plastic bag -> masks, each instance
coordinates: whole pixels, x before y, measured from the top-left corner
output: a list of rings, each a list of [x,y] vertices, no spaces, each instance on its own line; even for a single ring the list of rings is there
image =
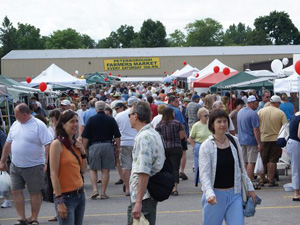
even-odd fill
[[[133,221],[133,225],[149,225],[149,221],[144,217],[143,213],[141,213],[139,220],[134,219]]]
[[[11,182],[10,177],[8,173],[4,171],[5,172],[0,172],[0,196],[6,196],[8,191],[9,193],[11,189]]]
[[[255,175],[256,174],[263,174],[264,172],[264,168],[262,160],[260,153],[258,153],[258,154],[254,170]]]

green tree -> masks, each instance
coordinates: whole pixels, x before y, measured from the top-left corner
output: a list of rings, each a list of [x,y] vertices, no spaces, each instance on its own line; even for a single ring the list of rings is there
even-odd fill
[[[250,32],[248,32],[247,37],[245,41],[245,45],[270,45],[272,44],[271,40],[269,40],[265,32],[261,30],[257,30],[255,29]]]
[[[168,43],[166,37],[166,30],[164,26],[160,21],[156,21],[156,22],[150,19],[149,19],[145,21],[144,21],[138,35],[138,40],[134,43],[138,43],[140,48],[141,47],[166,47]]]
[[[111,32],[109,37],[100,40],[97,45],[98,48],[118,48],[120,47],[120,43],[118,35],[116,32]]]
[[[85,48],[81,35],[75,30],[71,28],[67,28],[69,29],[62,30],[58,30],[54,32],[53,33],[46,41],[45,45],[46,49],[72,49]]]
[[[96,43],[95,42],[91,37],[85,34],[83,34],[81,35],[82,41],[84,48],[86,48],[90,49],[95,48]]]
[[[185,29],[186,29],[188,33],[187,36],[187,46],[219,46],[223,44],[222,42],[223,34],[223,26],[217,21],[211,18],[207,18],[203,20],[196,20],[195,22],[191,23],[188,24]]]
[[[17,33],[17,29],[14,27],[6,15],[2,23],[2,27],[0,27],[0,42],[2,46],[2,54],[0,57],[1,58],[12,50],[14,50],[18,49]]]
[[[18,43],[18,48],[21,49],[43,49],[44,47],[44,43],[40,34],[40,29],[28,24],[26,24],[18,23],[17,37]]]
[[[169,35],[171,37],[168,40],[169,46],[174,47],[180,47],[185,45],[185,36],[183,32],[181,30],[177,29],[174,32]]]
[[[259,30],[264,31],[268,38],[269,39],[270,39],[273,44],[278,45],[282,45],[295,44],[299,42],[299,32],[297,28],[295,26],[287,13],[285,12],[272,11],[269,16],[262,16],[258,18],[256,18],[254,23],[256,30]]]
[[[246,27],[245,24],[239,23],[236,25],[234,24],[229,26],[224,35],[223,38],[224,45],[228,46],[233,45],[246,45],[246,42],[248,34],[252,31],[250,27]]]
[[[124,48],[137,47],[135,46],[134,45],[134,41],[137,37],[137,35],[134,31],[134,30],[133,26],[121,25],[120,28],[117,29],[117,33],[119,41],[119,43],[123,46],[120,46]]]

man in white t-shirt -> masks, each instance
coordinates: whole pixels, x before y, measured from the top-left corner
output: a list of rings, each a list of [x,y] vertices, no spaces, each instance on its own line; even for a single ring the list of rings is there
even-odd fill
[[[131,128],[131,126],[130,121],[128,116],[130,112],[131,108],[134,103],[138,101],[139,100],[135,97],[129,97],[127,105],[128,105],[128,109],[124,111],[119,113],[115,118],[115,119],[117,123],[121,134],[120,151],[120,162],[122,169],[122,178],[124,182],[125,186],[125,195],[128,196],[130,195],[129,190],[129,180],[131,172],[132,164],[132,152],[134,144],[134,140],[137,133],[136,129]]]
[[[44,172],[46,172],[46,165],[48,161],[49,146],[52,140],[51,136],[47,129],[46,125],[41,121],[31,116],[30,108],[26,104],[22,103],[15,107],[14,111],[17,121],[15,121],[10,129],[8,136],[3,149],[2,157],[0,163],[0,171],[7,171],[6,161],[9,153],[11,152],[12,158],[12,162],[10,168],[11,186],[13,198],[19,219],[18,224],[26,224],[25,207],[25,203],[23,191],[25,184],[30,195],[31,210],[32,214],[27,221],[37,221],[38,216],[42,200],[41,191],[44,185]]]

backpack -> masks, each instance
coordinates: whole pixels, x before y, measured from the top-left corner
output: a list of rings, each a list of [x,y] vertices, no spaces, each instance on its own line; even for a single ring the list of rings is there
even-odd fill
[[[168,199],[171,194],[175,184],[175,177],[174,172],[171,165],[169,161],[169,159],[166,159],[164,163],[163,168],[157,173],[149,178],[147,189],[149,193],[153,199],[160,202],[165,200]]]

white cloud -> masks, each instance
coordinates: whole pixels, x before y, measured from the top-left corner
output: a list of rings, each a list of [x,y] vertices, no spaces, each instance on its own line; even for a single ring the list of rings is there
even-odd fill
[[[0,17],[0,21],[7,15],[16,27],[18,22],[23,23],[27,23],[33,25],[41,30],[42,35],[49,35],[54,31],[68,28],[72,28],[81,33],[87,34],[96,40],[104,38],[124,24],[130,25],[134,27],[137,32],[145,19],[160,20],[165,26],[168,34],[172,33],[175,29],[181,29],[183,32],[186,24],[209,17],[219,21],[226,30],[230,24],[241,22],[252,27],[256,17],[267,15],[274,10],[287,12],[290,16],[294,24],[300,29],[300,18],[298,15],[298,1],[294,0],[287,1],[269,0],[236,1],[232,0],[223,1],[217,0],[202,1],[196,0],[153,0],[149,1],[139,0],[129,0],[125,1],[117,0],[35,0],[1,0]]]

